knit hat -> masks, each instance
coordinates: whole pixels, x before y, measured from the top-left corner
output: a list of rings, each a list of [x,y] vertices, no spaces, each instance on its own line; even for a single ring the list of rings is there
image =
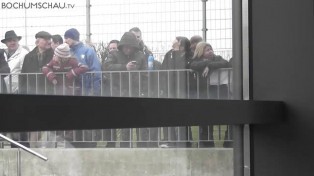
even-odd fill
[[[60,45],[55,49],[54,54],[59,57],[62,58],[70,58],[71,56],[69,45],[65,43],[64,43]]]
[[[79,41],[80,34],[77,29],[73,28],[72,28],[68,30],[67,30],[64,35],[65,40],[66,38],[70,38],[76,41]]]

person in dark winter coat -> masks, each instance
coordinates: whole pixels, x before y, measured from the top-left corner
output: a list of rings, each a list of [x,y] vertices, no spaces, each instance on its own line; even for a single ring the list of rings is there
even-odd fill
[[[183,69],[189,69],[192,55],[190,48],[190,41],[185,37],[178,36],[173,42],[173,45],[171,50],[167,52],[162,63],[162,70],[170,70],[161,73],[162,80],[161,91],[162,89],[161,97],[170,98],[189,98],[188,86],[188,82],[191,77],[190,73]],[[173,126],[168,128],[164,128],[164,141],[172,141],[167,143],[167,145],[175,145],[178,147],[189,147],[190,143],[185,141],[191,138],[191,134],[188,134],[188,127],[178,127],[176,130]],[[176,140],[178,142],[172,142]],[[179,142],[183,140],[185,142]]]
[[[198,94],[197,97],[201,99],[208,99],[215,98],[217,91],[216,92],[217,87],[211,87],[211,85],[209,85],[209,77],[211,73],[212,72],[217,69],[222,68],[228,68],[229,64],[227,60],[223,59],[221,56],[215,55],[212,47],[209,43],[201,42],[196,46],[196,47],[192,62],[191,63],[191,69],[195,70],[198,74],[199,82],[199,89],[197,90]],[[200,140],[201,140],[199,148],[200,147],[214,147],[213,134],[213,125],[208,125],[210,126],[200,126],[199,135]],[[223,92],[223,88],[221,88],[221,93]]]
[[[163,72],[162,76],[163,80],[162,91],[163,97],[170,98],[187,98],[187,78],[186,71],[180,71],[178,72],[177,70],[185,69],[189,69],[192,56],[190,49],[189,42],[189,40],[185,37],[178,36],[173,42],[173,48],[167,52],[162,63],[162,70],[171,70],[173,71]]]
[[[30,52],[25,56],[24,62],[22,68],[21,73],[26,73],[30,75],[23,74],[21,75],[20,82],[20,89],[22,94],[43,94],[52,93],[52,89],[51,91],[52,85],[48,82],[46,81],[44,76],[42,74],[38,74],[38,73],[42,73],[42,67],[48,63],[49,63],[53,56],[53,51],[51,47],[51,35],[47,32],[43,31],[39,31],[35,36],[36,40],[36,47]],[[37,75],[32,74],[37,72]]]
[[[152,141],[157,141],[158,136],[158,129],[156,128],[149,128],[151,129],[146,128],[142,128],[140,129],[136,129],[136,134],[138,139],[142,141],[148,141],[149,139]],[[157,84],[158,82],[158,73],[156,72],[150,72],[149,75],[149,80],[147,80],[148,86],[145,90],[149,91],[145,93],[148,97],[158,97],[159,90],[157,90],[158,86]],[[133,27],[128,31],[133,33],[136,37],[139,43],[140,51],[144,52],[145,58],[145,64],[148,65],[148,58],[151,54],[153,57],[153,54],[151,50],[146,46],[142,38],[142,31],[137,27]],[[138,142],[138,147],[158,147],[157,142],[152,142],[151,144]],[[161,64],[158,60],[154,60],[153,65],[153,70],[158,70],[161,68]],[[149,136],[150,133],[150,138]]]
[[[102,62],[101,60],[102,66],[102,71],[106,71],[104,67],[103,67],[105,62],[108,58],[109,54],[110,54],[115,51],[118,51],[118,47],[119,41],[117,40],[111,40],[108,44],[106,48],[105,47],[105,52],[103,53],[101,57],[102,57]],[[111,96],[111,91],[110,87],[111,87],[110,79],[110,75],[106,74],[103,74],[103,82],[102,80],[103,88],[103,96]],[[111,134],[109,137],[111,138]]]
[[[104,61],[103,66],[103,71],[130,71],[143,70],[147,70],[147,66],[145,60],[145,56],[143,52],[139,51],[139,47],[138,42],[134,34],[130,32],[126,32],[122,37],[118,45],[118,51],[114,51],[108,55],[108,59]],[[113,88],[112,96],[133,97],[144,96],[143,94],[145,91],[138,89],[140,88],[139,83],[139,78],[138,73],[130,74],[131,78],[131,85],[129,85],[129,72],[123,72],[120,77],[119,73],[112,73],[112,90]],[[121,78],[121,84],[119,83]],[[120,91],[121,88],[121,93]]]
[[[10,69],[8,64],[5,59],[4,52],[4,50],[0,49],[0,75],[1,73],[0,80],[0,93],[7,93],[5,81],[4,83],[4,77],[6,77],[6,74],[4,73],[10,73]]]
[[[36,47],[32,51],[25,55],[24,61],[21,72],[20,79],[20,87],[19,89],[21,94],[53,94],[53,88],[52,84],[47,81],[42,73],[42,67],[48,63],[49,63],[53,56],[53,51],[51,47],[51,36],[48,32],[44,31],[40,31],[35,35],[36,41]],[[37,132],[30,132],[30,141],[36,141],[38,140]],[[36,142],[34,143],[30,143],[30,147],[39,147],[39,144]],[[45,136],[40,136],[43,137]]]
[[[116,73],[114,72],[107,76],[110,80],[112,84],[111,85],[112,92],[111,93],[112,96],[131,97],[143,97],[146,89],[147,89],[147,82],[144,80],[147,80],[147,73],[139,73],[135,71],[140,70],[147,70],[147,66],[145,60],[145,55],[140,51],[140,47],[137,40],[135,35],[131,32],[126,32],[122,37],[118,45],[118,51],[114,51],[109,54],[108,58],[104,61],[103,66],[103,71],[126,71]],[[121,135],[122,141],[129,141],[127,142],[121,142],[120,147],[131,147],[130,137],[130,133],[131,129],[121,129]]]
[[[191,64],[191,69],[192,69],[198,72],[199,76],[199,93],[198,98],[205,99],[209,99],[207,98],[213,99],[217,98],[216,92],[214,91],[207,91],[207,86],[211,86],[213,85],[208,85],[209,81],[209,75],[215,70],[221,68],[226,68],[230,67],[228,61],[224,59],[220,56],[219,55],[215,55],[213,50],[210,44],[204,42],[200,42],[197,46],[194,54],[192,63]]]
[[[108,148],[112,148],[116,147],[116,142],[115,142],[117,138],[117,133],[116,129],[105,129],[104,132],[104,140],[107,141],[106,147]],[[115,51],[118,51],[118,48],[119,40],[111,40],[108,44],[103,55],[102,56],[102,65],[104,64],[105,60],[107,60],[109,53],[111,53]],[[103,95],[105,96],[109,96],[111,95],[110,91],[111,93],[110,86],[111,88],[110,79],[107,74],[103,74]],[[103,68],[101,69],[104,71],[105,71]]]

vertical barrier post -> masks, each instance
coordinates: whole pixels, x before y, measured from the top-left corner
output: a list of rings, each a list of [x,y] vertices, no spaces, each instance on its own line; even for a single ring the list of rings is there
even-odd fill
[[[203,40],[206,41],[207,41],[207,29],[208,31],[206,24],[207,17],[206,16],[206,4],[208,0],[202,0],[203,4],[202,2],[202,7],[203,19],[202,17],[203,22],[203,26],[202,30],[203,34]]]

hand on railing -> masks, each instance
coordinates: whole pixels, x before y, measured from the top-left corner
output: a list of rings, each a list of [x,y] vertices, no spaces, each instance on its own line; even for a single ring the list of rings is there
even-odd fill
[[[203,77],[207,77],[207,76],[209,72],[209,68],[207,66],[203,71],[202,75]]]
[[[56,79],[53,79],[52,81],[53,85],[56,85],[58,83]]]

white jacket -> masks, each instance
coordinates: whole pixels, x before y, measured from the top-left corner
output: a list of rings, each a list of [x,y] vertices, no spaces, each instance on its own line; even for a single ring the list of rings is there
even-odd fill
[[[29,52],[20,45],[14,54],[8,59],[6,54],[8,50],[6,48],[5,57],[6,61],[7,61],[10,68],[11,78],[12,84],[10,84],[10,76],[5,77],[5,82],[9,93],[18,93],[18,74],[21,73],[22,67],[24,61],[25,55]]]

